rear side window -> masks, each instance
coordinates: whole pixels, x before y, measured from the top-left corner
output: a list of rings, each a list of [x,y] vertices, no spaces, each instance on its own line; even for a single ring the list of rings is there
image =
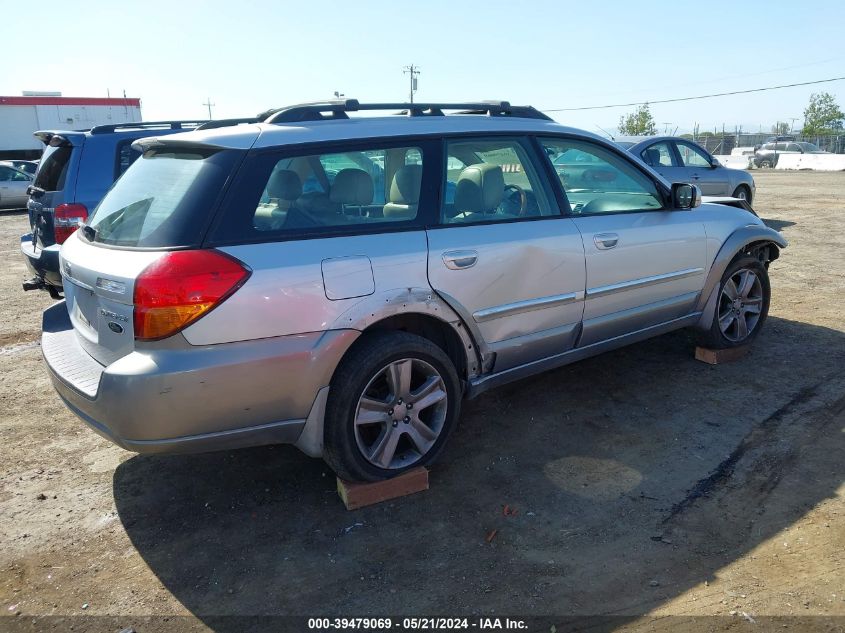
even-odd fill
[[[200,241],[207,222],[215,207],[217,198],[233,168],[237,153],[233,151],[191,150],[170,150],[164,148],[149,151],[133,163],[126,172],[113,186],[96,208],[88,224],[94,231],[93,242],[128,247],[165,247],[194,245]]]
[[[117,161],[115,179],[122,175],[129,167],[133,163],[141,156],[141,152],[133,148],[132,145],[133,139],[120,143],[117,149]]]
[[[57,147],[49,146],[45,148],[33,185],[49,192],[64,190],[68,167],[72,153],[75,149],[71,146],[59,146]]]
[[[294,234],[358,230],[364,231],[414,221],[419,213],[423,171],[423,151],[419,146],[409,145],[400,147],[364,147],[348,150],[290,156],[274,161],[267,175],[260,178],[261,193],[250,217],[248,231],[257,236],[277,234],[281,237]]]

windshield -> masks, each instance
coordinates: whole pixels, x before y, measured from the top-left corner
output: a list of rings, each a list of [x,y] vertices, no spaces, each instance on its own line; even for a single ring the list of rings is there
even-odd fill
[[[235,152],[202,150],[175,151],[166,149],[149,150],[119,178],[97,207],[87,225],[94,230],[93,242],[130,247],[161,247],[194,245],[199,242],[218,195],[231,171]],[[90,240],[93,234],[89,231],[84,233]]]

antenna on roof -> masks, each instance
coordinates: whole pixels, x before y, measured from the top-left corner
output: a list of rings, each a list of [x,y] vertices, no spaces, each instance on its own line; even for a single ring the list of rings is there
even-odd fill
[[[615,141],[615,139],[613,135],[612,134],[601,127],[597,125],[596,124],[596,128],[603,132],[605,134],[609,137],[611,141]]]

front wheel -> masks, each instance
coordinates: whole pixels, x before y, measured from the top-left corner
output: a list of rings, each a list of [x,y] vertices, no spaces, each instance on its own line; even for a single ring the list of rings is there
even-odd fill
[[[752,196],[750,188],[744,184],[740,184],[735,190],[732,195],[732,197],[737,198],[751,204],[752,200]]]
[[[329,466],[342,478],[347,480],[372,481],[391,478],[411,468],[428,464],[436,458],[457,420],[460,406],[460,384],[454,365],[442,349],[427,339],[401,331],[386,331],[366,334],[354,344],[337,369],[331,383],[325,418],[324,457]]]
[[[766,267],[756,258],[749,255],[743,255],[732,262],[725,271],[720,282],[718,300],[710,328],[701,338],[702,346],[717,349],[737,347],[750,343],[758,334],[766,319],[770,300],[770,285]]]

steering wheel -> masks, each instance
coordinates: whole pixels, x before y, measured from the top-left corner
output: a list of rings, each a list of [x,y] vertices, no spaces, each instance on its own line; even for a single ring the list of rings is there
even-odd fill
[[[503,199],[507,199],[509,190],[519,194],[520,202],[518,213],[519,216],[523,216],[526,212],[528,199],[525,190],[514,184],[508,184],[503,187],[504,194]]]

